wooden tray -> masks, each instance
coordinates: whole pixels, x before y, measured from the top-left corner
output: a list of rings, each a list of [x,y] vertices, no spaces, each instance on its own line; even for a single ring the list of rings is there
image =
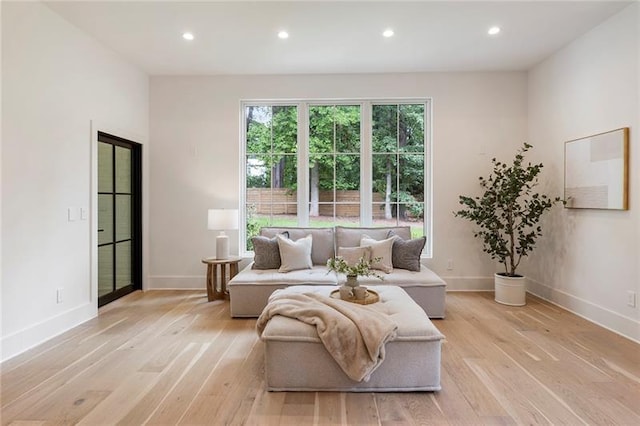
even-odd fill
[[[345,300],[349,302],[365,305],[375,303],[380,301],[378,293],[371,289],[367,289],[367,294],[365,299],[357,299],[353,297],[346,299],[341,299],[339,290],[335,290],[331,292],[330,297],[337,299]]]

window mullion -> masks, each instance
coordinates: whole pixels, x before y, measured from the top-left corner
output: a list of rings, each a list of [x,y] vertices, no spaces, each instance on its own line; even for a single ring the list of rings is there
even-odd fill
[[[297,130],[297,141],[298,145],[297,156],[297,213],[299,226],[309,226],[309,131],[309,106],[307,102],[300,102],[298,105],[297,117],[298,121]]]
[[[243,101],[241,104],[240,119],[241,126],[240,131],[240,163],[239,170],[241,171],[240,176],[240,215],[241,225],[239,231],[239,238],[238,243],[239,253],[241,256],[247,252],[247,233],[246,231],[248,218],[246,213],[247,207],[247,134],[246,130],[247,128],[246,105]]]
[[[432,151],[432,123],[431,100],[425,101],[424,116],[424,148],[423,152],[424,156],[424,195],[423,218],[423,223],[424,235],[428,238],[423,252],[423,256],[431,258],[433,247],[433,232],[432,215],[433,203],[432,196],[433,192],[432,183],[433,170]]]
[[[360,165],[361,169],[360,184],[360,222],[362,226],[371,226],[373,222],[372,213],[373,209],[372,202],[372,129],[372,113],[371,102],[362,102],[360,105],[360,118],[361,120],[360,133],[361,146],[360,151]]]
[[[338,211],[338,189],[336,188],[336,184],[338,180],[338,145],[336,142],[336,136],[337,138],[336,130],[337,126],[336,121],[336,117],[337,113],[335,104],[331,108],[333,116],[333,142],[331,150],[333,155],[333,216],[332,218],[334,223],[335,223]]]
[[[270,205],[269,220],[269,224],[273,224],[274,196],[274,191],[275,179],[274,175],[275,167],[274,168],[275,163],[274,138],[273,127],[274,123],[273,104],[268,108],[270,108],[270,148],[269,152],[270,178]]]
[[[396,148],[395,152],[396,160],[396,167],[395,174],[396,172],[395,193],[396,193],[395,198],[394,204],[396,209],[396,226],[400,226],[400,214],[401,210],[400,201],[400,172],[401,168],[400,164],[401,160],[400,149],[400,111],[401,105],[397,103],[396,108]],[[392,196],[393,198],[393,191]]]

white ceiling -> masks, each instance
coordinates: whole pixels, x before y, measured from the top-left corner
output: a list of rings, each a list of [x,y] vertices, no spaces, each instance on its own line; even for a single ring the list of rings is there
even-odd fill
[[[495,2],[473,1],[423,1],[419,2],[381,1],[332,2],[322,1],[255,2],[237,1],[218,2],[154,1],[135,2],[123,1],[57,1],[46,3],[50,8],[151,75],[272,74],[325,73],[370,73],[395,72],[526,70],[585,32],[594,27],[632,2],[602,1],[509,1]],[[491,25],[503,27],[500,35],[491,37],[486,34]],[[380,35],[386,27],[394,28],[395,36],[386,40]],[[284,28],[291,34],[288,40],[278,40],[276,33]],[[189,43],[180,36],[186,31],[194,32],[195,40]]]

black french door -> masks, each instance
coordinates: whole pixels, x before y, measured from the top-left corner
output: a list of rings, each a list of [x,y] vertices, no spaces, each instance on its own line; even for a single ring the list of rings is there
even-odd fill
[[[137,289],[141,289],[142,267],[142,256],[141,233],[142,226],[141,179],[141,145],[134,142],[98,131],[98,306],[102,306]]]

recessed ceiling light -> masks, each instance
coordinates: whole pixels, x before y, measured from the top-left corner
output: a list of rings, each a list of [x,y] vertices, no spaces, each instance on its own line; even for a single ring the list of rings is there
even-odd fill
[[[289,33],[286,31],[279,31],[278,33],[278,37],[281,39],[287,39],[289,37]]]
[[[387,29],[382,33],[384,37],[388,38],[393,36],[394,35],[394,31],[391,29]]]
[[[490,35],[496,35],[501,32],[501,28],[497,26],[493,26],[489,28],[488,33]]]
[[[189,32],[186,32],[182,34],[182,37],[186,40],[190,40],[188,41],[194,40],[194,36],[193,34]]]

